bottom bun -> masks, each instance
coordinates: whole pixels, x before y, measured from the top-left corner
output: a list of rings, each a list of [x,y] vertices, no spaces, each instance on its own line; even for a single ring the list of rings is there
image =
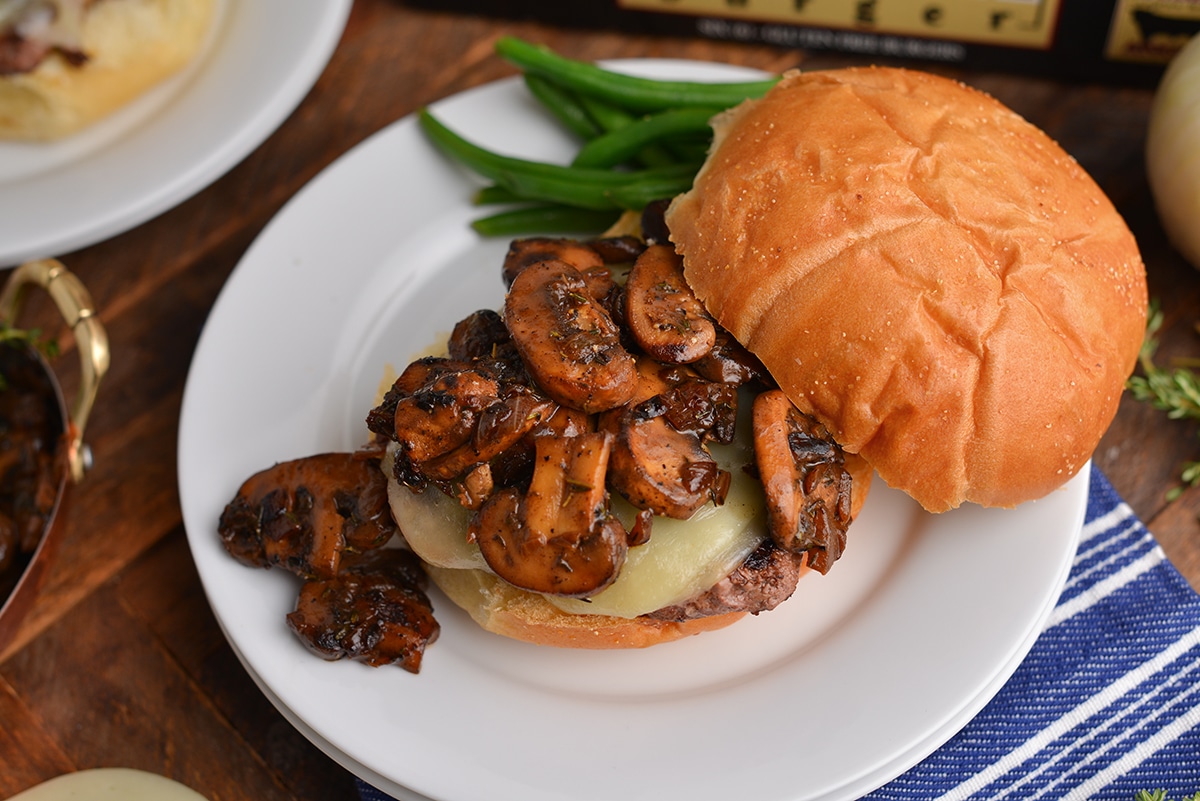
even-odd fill
[[[642,648],[725,627],[744,617],[746,612],[734,612],[678,622],[643,617],[621,618],[603,615],[577,615],[562,611],[540,596],[519,590],[486,571],[470,569],[446,569],[427,565],[426,569],[431,579],[452,602],[463,609],[485,630],[514,639],[549,646],[584,649],[623,649]]]

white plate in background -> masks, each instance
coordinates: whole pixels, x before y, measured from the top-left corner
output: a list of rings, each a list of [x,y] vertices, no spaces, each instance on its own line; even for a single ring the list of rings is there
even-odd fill
[[[69,138],[49,143],[0,142],[0,267],[35,258],[58,256],[119,234],[178,204],[215,181],[263,142],[298,105],[325,67],[341,35],[353,0],[220,0],[217,24],[204,50],[190,66],[109,117]]]

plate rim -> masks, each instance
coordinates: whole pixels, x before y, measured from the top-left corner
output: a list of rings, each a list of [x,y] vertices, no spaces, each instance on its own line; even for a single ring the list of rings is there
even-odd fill
[[[307,24],[303,38],[290,43],[289,69],[279,73],[279,80],[226,126],[214,130],[200,138],[173,154],[179,162],[159,168],[149,180],[142,180],[114,200],[110,193],[80,212],[89,215],[58,221],[51,227],[6,222],[0,244],[0,266],[8,266],[32,259],[62,255],[108,240],[166,212],[208,187],[252,153],[294,112],[318,80],[335,52],[352,8],[353,0],[325,0],[317,4],[302,3],[293,10],[307,12]],[[256,16],[263,16],[262,0],[221,0],[210,41],[192,64],[105,119],[67,139],[50,143],[0,142],[0,148],[72,147],[83,151],[42,172],[16,178],[7,185],[14,196],[36,189],[58,197],[76,188],[71,179],[72,168],[106,169],[116,174],[133,166],[143,143],[153,141],[155,130],[191,116],[209,120],[193,99],[216,88],[208,83],[221,68],[233,68],[251,55],[245,46],[231,51],[226,48],[257,37],[245,35],[233,37]],[[269,0],[284,8],[293,8],[286,0]],[[7,204],[6,215],[24,204]],[[155,107],[146,113],[137,106],[151,103]],[[0,183],[0,197],[7,187]]]

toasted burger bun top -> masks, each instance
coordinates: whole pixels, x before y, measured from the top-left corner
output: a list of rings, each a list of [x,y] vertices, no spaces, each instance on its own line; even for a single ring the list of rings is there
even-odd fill
[[[72,134],[125,105],[189,63],[200,50],[216,16],[216,0],[97,0],[85,12],[82,28],[82,49],[88,60],[77,66],[59,54],[51,54],[30,72],[0,77],[0,139],[51,140]]]
[[[688,281],[715,318],[759,357],[799,408],[816,416],[848,451],[862,453],[888,484],[906,491],[931,512],[951,509],[966,501],[1003,508],[1045,495],[1081,470],[1110,422],[1142,341],[1147,302],[1144,268],[1133,237],[1105,194],[1053,140],[997,101],[956,81],[891,67],[788,74],[763,100],[746,102],[714,120],[715,144],[691,191],[673,201],[666,217]]]

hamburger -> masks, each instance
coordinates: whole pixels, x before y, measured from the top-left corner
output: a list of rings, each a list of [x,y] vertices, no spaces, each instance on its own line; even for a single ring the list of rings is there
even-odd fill
[[[1145,273],[1134,238],[1108,198],[1078,164],[1044,133],[989,96],[950,79],[908,70],[875,67],[787,74],[764,98],[745,102],[715,119],[713,147],[691,190],[672,201],[664,216],[670,240],[651,247],[658,259],[678,260],[683,290],[663,281],[678,308],[698,300],[701,315],[762,368],[763,395],[782,402],[823,441],[841,473],[808,482],[828,487],[849,477],[855,488],[846,526],[860,507],[873,473],[935,513],[968,503],[1007,508],[1043,497],[1081,470],[1113,417],[1142,340],[1147,304]],[[757,587],[779,579],[779,573],[756,574],[755,564],[785,553],[798,575],[825,562],[823,547],[788,550],[773,530],[772,476],[760,475],[767,499],[732,505],[755,509],[717,524],[748,532],[731,566],[729,551],[681,548],[682,559],[713,559],[713,565],[668,568],[692,577],[662,599],[653,570],[627,592],[639,600],[623,607],[622,577],[642,563],[632,555],[660,540],[689,540],[709,513],[667,518],[655,512],[648,543],[630,545],[613,583],[582,591],[568,583],[592,568],[544,547],[550,535],[527,523],[545,512],[513,491],[499,512],[472,503],[470,482],[417,475],[420,422],[396,412],[407,404],[433,414],[451,387],[403,375],[373,416],[372,429],[392,440],[385,463],[393,517],[437,586],[486,630],[531,642],[574,647],[640,647],[719,627],[779,602],[739,604],[737,599],[766,597]],[[589,266],[556,252],[508,274],[513,283],[496,338],[487,339],[486,356],[508,349],[535,328],[550,336],[538,309],[512,298],[530,274],[572,271],[574,288],[558,288],[558,297],[589,293]],[[596,495],[578,514],[601,519],[613,508],[624,535],[636,530],[649,505],[609,478],[607,494]],[[534,462],[617,463],[600,438],[571,455],[547,436],[538,439]],[[661,396],[638,390],[589,409],[590,395],[561,404],[598,418],[597,430],[612,429],[613,409],[639,409]],[[745,478],[748,452],[762,460],[756,427],[752,443],[709,446],[724,473]],[[538,540],[541,584],[504,561]],[[487,437],[460,437],[455,447],[482,453],[499,435],[491,428]],[[557,559],[567,588],[559,594],[548,577]],[[632,307],[628,297],[609,311],[618,322]],[[705,507],[717,514],[731,505],[714,494]],[[613,539],[602,524],[581,540]],[[758,401],[751,397],[739,414],[757,416]],[[789,443],[808,436],[792,430],[779,441]],[[568,506],[575,496],[559,493],[553,502]],[[486,465],[490,452],[463,464]],[[505,466],[492,462],[488,482]],[[582,468],[581,486],[596,475]]]
[[[1133,236],[1097,184],[1052,139],[986,94],[933,74],[878,67],[788,74],[768,93],[717,116],[710,153],[691,190],[643,216],[640,238],[616,235],[589,241],[537,238],[512,242],[501,271],[508,290],[502,310],[481,310],[458,322],[437,354],[415,360],[384,387],[366,422],[376,439],[358,453],[319,456],[277,465],[249,479],[222,516],[218,530],[229,552],[249,565],[285,567],[307,581],[288,623],[318,655],[418,669],[423,648],[438,635],[423,574],[485,630],[532,643],[575,648],[638,648],[718,628],[785,602],[804,574],[834,570],[844,548],[854,549],[852,524],[877,477],[937,514],[967,503],[1006,508],[1044,497],[1080,471],[1109,424],[1141,345],[1147,307],[1146,274]],[[383,548],[401,535],[409,548]]]
[[[195,59],[215,22],[216,0],[13,0],[0,5],[0,138],[14,140],[54,140],[75,133],[135,99]]]

